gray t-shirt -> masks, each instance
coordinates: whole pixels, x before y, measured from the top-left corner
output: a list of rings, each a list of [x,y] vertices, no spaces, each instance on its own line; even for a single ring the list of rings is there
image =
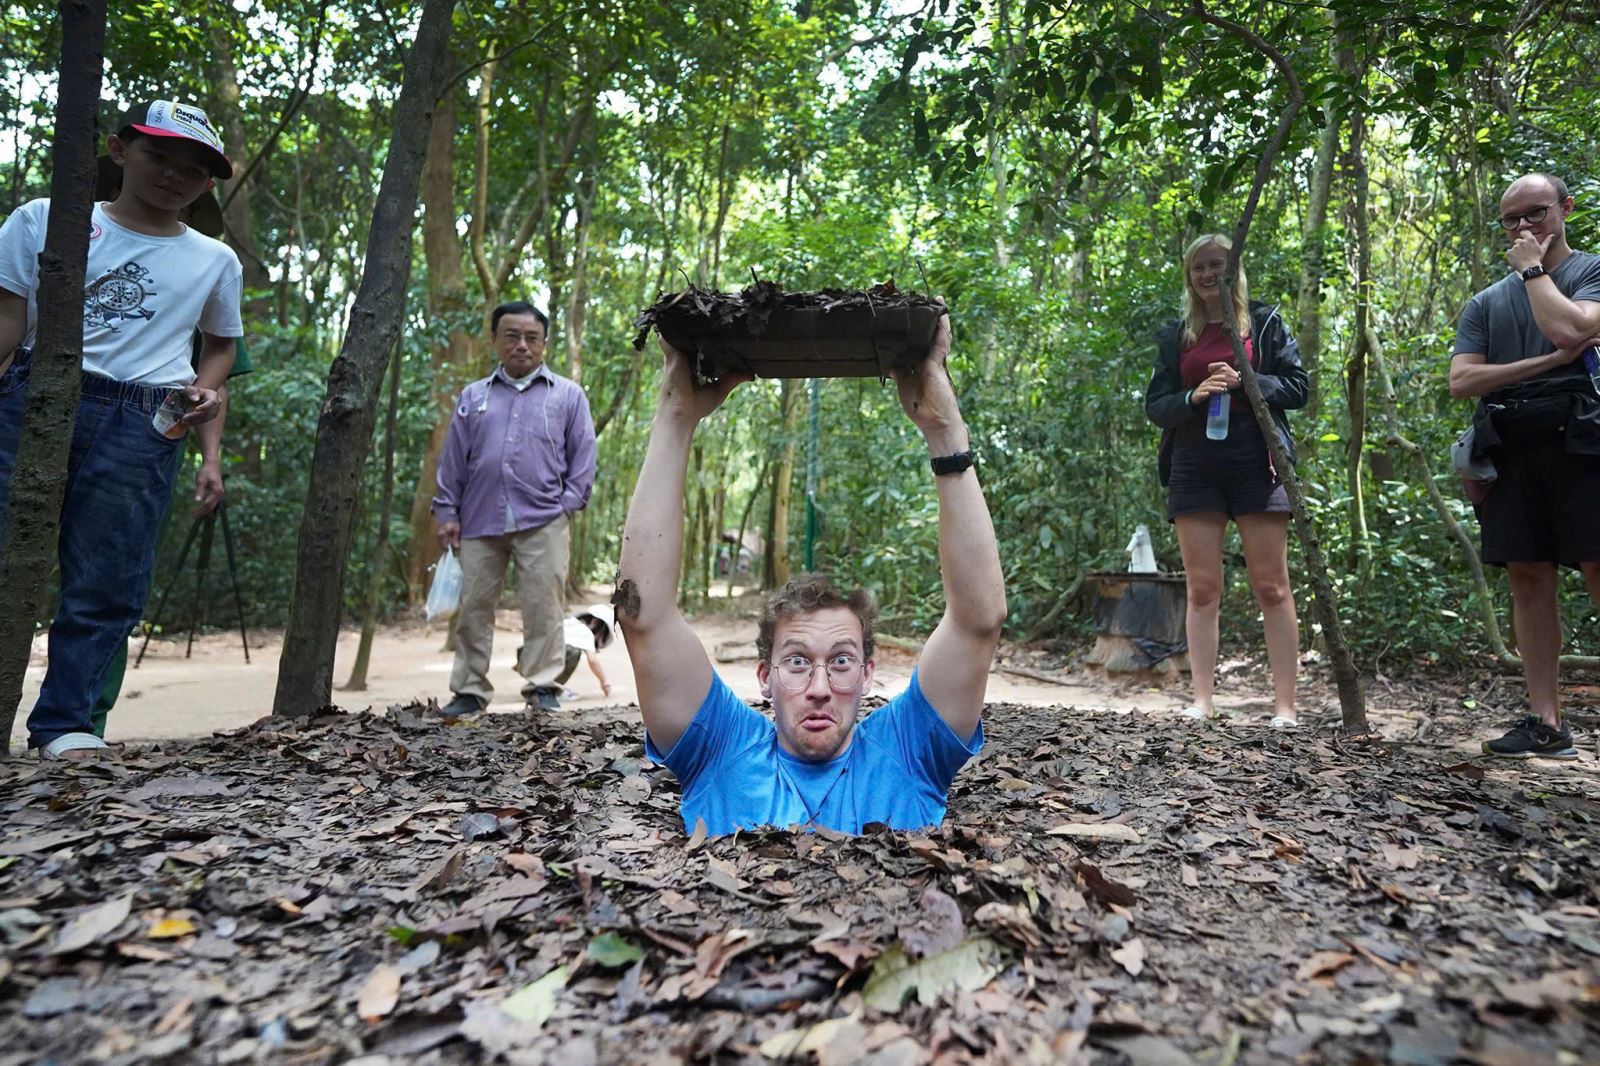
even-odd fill
[[[1453,354],[1483,354],[1488,364],[1505,364],[1549,353],[1559,347],[1543,336],[1536,323],[1524,281],[1514,271],[1471,298],[1460,316]],[[1600,256],[1573,251],[1550,274],[1559,291],[1573,301],[1600,301]],[[1582,362],[1575,360],[1551,372],[1550,377],[1585,373]]]

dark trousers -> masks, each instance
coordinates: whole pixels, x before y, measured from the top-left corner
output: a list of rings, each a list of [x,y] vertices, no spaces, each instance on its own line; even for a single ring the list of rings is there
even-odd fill
[[[168,390],[124,383],[85,373],[68,460],[68,477],[59,530],[60,605],[49,631],[47,674],[28,722],[30,747],[40,747],[69,732],[92,732],[93,709],[115,660],[141,617],[151,581],[157,541],[179,464],[183,444],[159,435],[151,421]],[[22,352],[0,378],[0,514],[4,514],[21,434],[21,423],[26,404],[29,361]]]
[[[564,661],[562,671],[554,680],[553,685],[558,686],[564,685],[571,677],[576,670],[583,656],[583,649],[570,645],[564,645]]]

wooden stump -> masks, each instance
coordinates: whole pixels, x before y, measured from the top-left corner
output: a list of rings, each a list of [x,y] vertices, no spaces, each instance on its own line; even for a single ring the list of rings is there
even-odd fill
[[[1185,632],[1186,584],[1182,574],[1145,574],[1121,572],[1087,574],[1097,590],[1094,611],[1096,642],[1086,661],[1119,678],[1147,680],[1157,684],[1180,683],[1188,667]]]

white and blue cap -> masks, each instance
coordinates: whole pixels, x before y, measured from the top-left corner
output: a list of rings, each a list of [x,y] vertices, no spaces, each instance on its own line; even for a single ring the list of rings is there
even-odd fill
[[[150,136],[180,138],[196,142],[209,149],[211,156],[211,171],[214,177],[224,179],[232,178],[233,166],[224,153],[221,139],[203,110],[191,104],[168,100],[158,100],[136,105],[124,113],[119,122],[118,131],[132,129]]]

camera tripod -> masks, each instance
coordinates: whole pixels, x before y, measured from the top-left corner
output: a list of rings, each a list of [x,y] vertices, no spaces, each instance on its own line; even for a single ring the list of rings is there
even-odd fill
[[[158,600],[134,666],[136,670],[141,663],[151,638],[173,588],[177,583],[185,561],[199,534],[200,546],[195,573],[195,591],[189,619],[189,630],[185,659],[191,657],[195,632],[205,621],[206,585],[216,527],[220,520],[228,571],[236,607],[238,622],[246,664],[251,661],[242,603],[242,595],[236,567],[233,537],[227,517],[227,502],[223,499],[211,513],[194,518],[180,553],[174,573]]]

